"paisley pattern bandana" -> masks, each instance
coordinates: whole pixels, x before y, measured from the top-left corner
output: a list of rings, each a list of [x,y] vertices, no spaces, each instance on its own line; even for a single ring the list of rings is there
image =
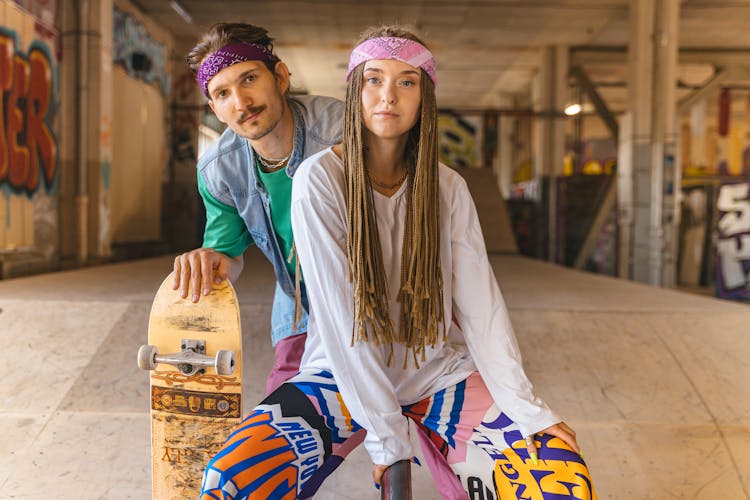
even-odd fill
[[[374,59],[393,59],[401,61],[412,66],[422,68],[429,76],[437,87],[436,66],[434,58],[428,49],[416,41],[398,37],[379,37],[366,40],[352,50],[349,62],[346,78],[348,82],[351,73],[355,67],[366,61]]]
[[[209,82],[218,72],[227,67],[240,62],[251,61],[275,62],[279,59],[263,45],[240,42],[227,45],[216,51],[204,59],[200,66],[196,76],[199,85],[205,96],[209,97],[207,86]]]

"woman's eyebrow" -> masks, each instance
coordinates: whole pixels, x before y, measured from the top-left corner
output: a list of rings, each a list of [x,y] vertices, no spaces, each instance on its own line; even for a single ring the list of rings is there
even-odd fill
[[[417,75],[419,74],[417,70],[412,69],[408,69],[400,72],[399,71],[399,75],[409,74],[410,75]],[[368,71],[380,73],[383,73],[383,70],[379,68],[375,67],[369,67],[364,69],[364,72],[368,72]]]

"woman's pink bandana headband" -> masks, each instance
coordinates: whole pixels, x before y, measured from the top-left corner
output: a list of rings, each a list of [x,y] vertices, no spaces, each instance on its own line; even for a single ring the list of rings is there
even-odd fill
[[[251,61],[275,62],[279,59],[263,45],[239,42],[227,45],[216,51],[204,59],[200,66],[196,76],[199,85],[205,96],[209,97],[207,86],[209,82],[218,72],[227,67],[240,62]]]
[[[429,50],[421,44],[413,40],[397,37],[380,37],[366,40],[352,50],[349,62],[346,78],[348,82],[351,73],[355,67],[366,61],[376,59],[393,59],[401,61],[412,66],[422,68],[429,76],[437,87],[436,68],[435,60]]]

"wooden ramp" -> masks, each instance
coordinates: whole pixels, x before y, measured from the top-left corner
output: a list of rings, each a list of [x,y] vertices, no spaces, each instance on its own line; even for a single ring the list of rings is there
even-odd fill
[[[487,248],[488,253],[494,253],[517,254],[518,250],[514,236],[512,232],[510,220],[506,205],[499,190],[497,181],[491,169],[485,168],[466,168],[457,170],[465,179],[476,205]]]

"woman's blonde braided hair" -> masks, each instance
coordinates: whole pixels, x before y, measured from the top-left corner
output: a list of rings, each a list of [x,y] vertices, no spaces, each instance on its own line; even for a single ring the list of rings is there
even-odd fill
[[[407,207],[401,265],[400,289],[397,299],[401,306],[399,332],[395,331],[389,312],[386,280],[370,182],[364,160],[363,123],[361,111],[361,98],[364,62],[352,71],[347,89],[343,138],[343,157],[347,182],[345,190],[347,207],[347,247],[351,281],[354,292],[354,316],[352,342],[362,340],[390,346],[388,365],[393,363],[393,343],[401,343],[411,350],[416,367],[425,359],[425,349],[445,338],[443,284],[440,257],[439,198],[437,140],[437,111],[434,82],[423,70],[420,77],[421,99],[420,117],[410,132],[405,149],[407,172]],[[367,31],[358,43],[377,37],[402,37],[423,43],[412,33],[398,26],[384,26]],[[408,355],[404,360],[404,369],[408,362]]]

